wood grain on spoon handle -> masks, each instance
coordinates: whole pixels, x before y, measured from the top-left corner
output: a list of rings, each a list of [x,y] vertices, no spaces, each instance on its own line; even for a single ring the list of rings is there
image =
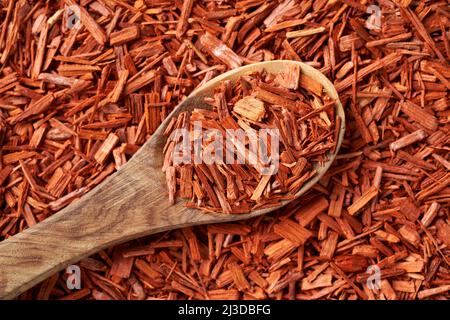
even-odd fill
[[[171,226],[178,225],[180,221],[171,221],[171,215],[164,213],[168,206],[165,194],[161,194],[161,188],[151,187],[151,172],[139,167],[139,163],[134,162],[129,170],[120,171],[108,180],[108,184],[103,184],[82,198],[48,219],[25,231],[0,243],[0,298],[10,298],[43,280],[66,265],[73,263],[105,247],[143,235],[162,231]],[[178,206],[171,208],[171,214],[184,216],[183,207]],[[174,208],[179,209],[175,214]]]

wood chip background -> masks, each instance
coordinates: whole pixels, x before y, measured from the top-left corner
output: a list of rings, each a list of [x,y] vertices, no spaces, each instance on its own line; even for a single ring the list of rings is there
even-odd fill
[[[139,0],[66,0],[52,1],[0,0],[0,241],[36,224],[84,194],[129,160],[174,107],[196,87],[229,69],[254,62],[277,59],[301,60],[319,69],[334,82],[347,113],[347,130],[342,148],[333,167],[311,192],[282,210],[260,218],[238,223],[203,226],[169,232],[134,241],[102,251],[80,262],[82,289],[69,291],[66,284],[67,274],[62,271],[22,295],[20,299],[417,299],[448,299],[450,295],[450,148],[449,101],[450,79],[450,7],[448,1],[265,0],[217,1]],[[376,286],[368,269],[381,271]],[[304,242],[304,228],[313,235]]]

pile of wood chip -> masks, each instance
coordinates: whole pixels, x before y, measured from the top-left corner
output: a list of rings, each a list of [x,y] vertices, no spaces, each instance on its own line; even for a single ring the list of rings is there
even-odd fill
[[[168,137],[164,150],[165,158],[162,171],[166,173],[169,201],[173,204],[177,195],[188,200],[186,206],[200,209],[207,212],[220,212],[229,214],[246,213],[254,210],[279,206],[283,200],[292,200],[306,182],[317,174],[317,168],[330,161],[329,152],[335,152],[340,128],[340,118],[335,116],[335,101],[324,92],[321,84],[301,71],[300,66],[293,63],[286,71],[275,75],[264,71],[243,76],[234,84],[229,80],[219,83],[214,93],[214,98],[206,96],[205,101],[211,105],[212,110],[193,108],[195,110],[182,112],[176,118],[172,118],[165,133]]]
[[[150,136],[168,113],[196,87],[229,69],[254,62],[277,59],[299,60],[319,69],[334,82],[346,111],[347,127],[345,139],[335,164],[310,193],[280,211],[246,222],[204,226],[163,233],[102,251],[81,262],[82,290],[67,289],[65,272],[58,273],[22,295],[20,299],[228,299],[450,299],[450,157],[449,153],[450,11],[447,1],[380,0],[376,2],[348,0],[243,0],[239,1],[149,0],[65,0],[53,1],[1,0],[0,5],[0,240],[7,238],[39,222],[84,194],[125,163]],[[312,235],[305,241],[301,229],[307,229]]]

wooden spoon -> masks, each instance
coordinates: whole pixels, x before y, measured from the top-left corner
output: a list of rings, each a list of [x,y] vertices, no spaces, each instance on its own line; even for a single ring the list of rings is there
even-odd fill
[[[161,169],[164,157],[162,151],[166,138],[163,133],[172,117],[176,117],[180,112],[196,108],[211,108],[202,101],[205,96],[211,96],[214,89],[222,80],[236,81],[242,75],[265,69],[271,73],[285,72],[290,64],[300,65],[301,72],[321,83],[329,96],[336,100],[336,115],[341,118],[341,125],[335,154],[329,154],[329,161],[323,166],[316,168],[317,174],[303,186],[296,196],[302,195],[318,181],[331,165],[342,142],[345,129],[345,115],[337,93],[331,82],[319,71],[303,63],[292,61],[278,60],[247,65],[220,75],[196,90],[176,108],[127,164],[81,198],[40,223],[12,237],[0,242],[0,299],[11,299],[64,268],[100,250],[129,240],[172,229],[197,225],[247,219],[261,215],[286,205],[288,201],[277,207],[254,211],[248,214],[231,215],[221,214],[207,214],[198,210],[185,208],[183,201],[179,201],[174,205],[170,205],[167,195],[165,176]]]

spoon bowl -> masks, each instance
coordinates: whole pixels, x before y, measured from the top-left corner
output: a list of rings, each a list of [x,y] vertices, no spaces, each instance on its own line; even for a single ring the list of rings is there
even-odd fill
[[[279,73],[286,72],[290,64],[300,65],[301,72],[321,83],[326,93],[336,101],[336,116],[341,119],[337,144],[334,153],[328,153],[328,161],[322,166],[316,166],[317,174],[303,185],[295,196],[297,198],[306,192],[322,177],[331,165],[341,145],[345,129],[345,115],[336,90],[331,82],[319,71],[301,62],[284,60],[276,60],[248,65],[227,72],[211,80],[195,90],[173,110],[152,136],[125,165],[85,195],[50,217],[34,226],[12,237],[0,242],[0,299],[11,299],[69,265],[110,246],[152,234],[178,228],[210,223],[217,223],[248,219],[279,209],[293,200],[286,200],[276,207],[266,208],[242,214],[205,213],[199,210],[186,208],[183,201],[177,201],[174,205],[170,205],[167,195],[165,175],[161,170],[164,159],[163,149],[167,138],[164,133],[172,117],[176,117],[181,112],[198,108],[210,109],[212,107],[204,102],[204,97],[211,96],[218,84],[225,80],[237,81],[240,76],[264,70],[270,73]]]

